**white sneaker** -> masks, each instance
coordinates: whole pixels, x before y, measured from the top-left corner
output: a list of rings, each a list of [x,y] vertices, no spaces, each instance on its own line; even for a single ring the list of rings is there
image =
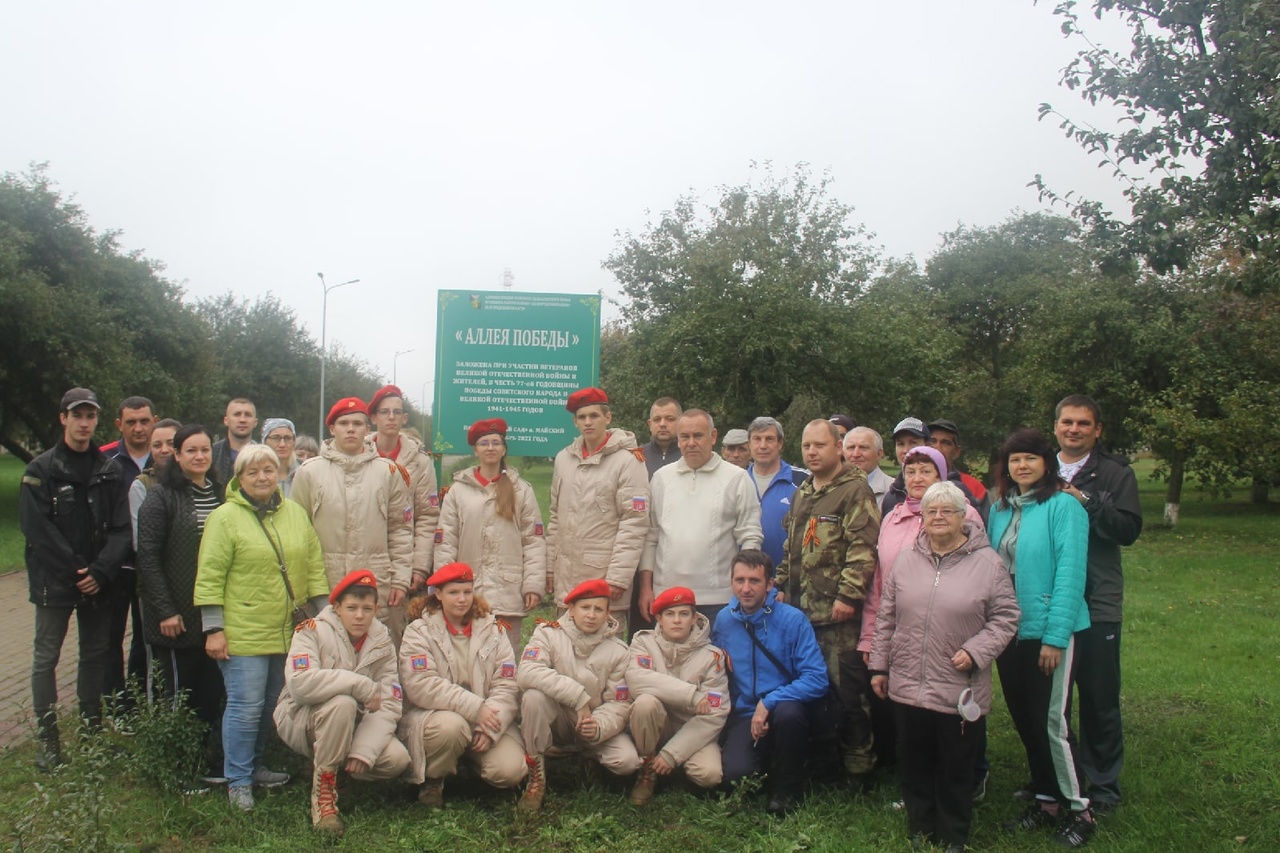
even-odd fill
[[[233,786],[228,788],[229,800],[232,806],[243,812],[247,812],[253,810],[255,803],[251,787],[247,786]]]
[[[252,778],[253,784],[262,787],[270,788],[282,786],[290,780],[290,775],[286,773],[269,770],[264,766],[260,766],[253,771]]]

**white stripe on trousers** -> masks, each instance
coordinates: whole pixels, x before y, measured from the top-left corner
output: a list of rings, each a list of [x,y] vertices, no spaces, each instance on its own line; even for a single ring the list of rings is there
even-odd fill
[[[1089,807],[1089,801],[1084,795],[1076,769],[1072,746],[1068,738],[1069,730],[1068,710],[1071,694],[1071,674],[1074,662],[1075,639],[1073,634],[1062,654],[1060,662],[1052,675],[1047,722],[1049,745],[1059,789],[1072,811],[1081,811]]]

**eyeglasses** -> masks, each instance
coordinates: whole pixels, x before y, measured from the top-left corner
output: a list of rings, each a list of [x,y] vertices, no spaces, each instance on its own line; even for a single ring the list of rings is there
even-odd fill
[[[405,410],[401,409],[378,409],[375,413],[382,416],[390,416],[399,417],[406,414]]]
[[[293,443],[296,438],[292,435],[273,435],[265,437],[265,441],[269,443],[286,444]]]
[[[478,449],[485,449],[500,448],[503,446],[503,442],[499,440],[481,440],[476,443],[475,447]]]
[[[938,518],[956,515],[960,514],[958,510],[947,508],[934,508],[924,512],[923,515],[928,518]]]

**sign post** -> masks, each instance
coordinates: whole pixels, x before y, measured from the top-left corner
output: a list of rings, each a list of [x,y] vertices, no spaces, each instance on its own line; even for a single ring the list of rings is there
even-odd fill
[[[504,291],[443,290],[439,292],[434,413],[434,453],[464,455],[470,452],[466,440],[467,429],[477,420],[501,416],[508,424],[508,454],[515,456],[551,457],[569,442],[573,428],[563,404],[574,390],[599,384],[600,296],[590,294],[523,293]]]

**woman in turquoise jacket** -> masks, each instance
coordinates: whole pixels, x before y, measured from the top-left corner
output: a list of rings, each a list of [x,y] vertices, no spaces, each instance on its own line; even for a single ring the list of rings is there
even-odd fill
[[[321,547],[304,508],[282,497],[278,484],[280,461],[274,450],[265,445],[250,445],[239,453],[225,503],[208,516],[200,548],[193,603],[200,608],[207,654],[219,663],[228,697],[223,718],[224,769],[231,803],[245,812],[253,808],[252,785],[275,786],[288,782],[288,775],[269,770],[261,763],[276,701],[283,686],[285,659],[293,634],[293,611],[314,599],[313,605],[322,606],[329,591]]]
[[[1001,448],[997,479],[999,498],[989,516],[989,537],[1012,574],[1021,615],[1016,638],[998,659],[997,666],[1006,702],[1026,752],[1035,800],[1018,820],[1007,825],[1011,831],[1028,831],[1057,825],[1057,841],[1069,847],[1083,846],[1093,833],[1094,821],[1080,783],[1074,738],[1068,720],[1075,632],[1090,626],[1084,595],[1088,541],[1088,516],[1078,502],[1062,490],[1055,453],[1047,438],[1036,430],[1024,429],[1012,433]],[[1063,818],[1062,803],[1070,810]]]

